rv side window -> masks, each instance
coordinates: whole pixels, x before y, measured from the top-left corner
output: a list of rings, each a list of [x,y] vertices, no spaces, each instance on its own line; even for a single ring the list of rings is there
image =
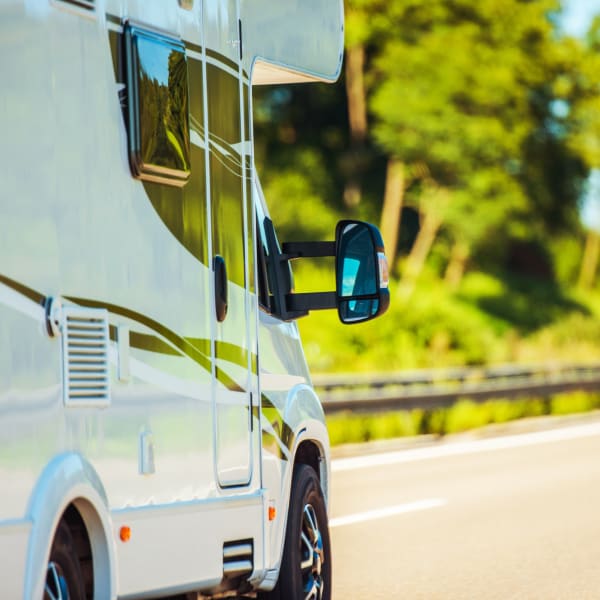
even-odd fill
[[[190,175],[190,138],[188,104],[188,76],[185,48],[182,42],[126,23],[124,36],[128,109],[128,133],[130,165],[134,176],[146,180],[180,186],[184,186]]]

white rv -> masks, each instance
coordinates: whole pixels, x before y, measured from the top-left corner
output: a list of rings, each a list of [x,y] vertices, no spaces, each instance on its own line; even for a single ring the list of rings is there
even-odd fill
[[[382,241],[375,227],[354,220],[339,223],[334,242],[279,244],[253,169],[251,85],[337,79],[342,58],[343,11],[339,0],[0,0],[0,595],[3,600],[154,598],[177,595],[198,598],[245,594],[274,599],[330,598],[331,562],[327,521],[329,446],[322,408],[313,390],[294,319],[314,309],[337,308],[342,322],[360,322],[385,312],[389,299]],[[291,259],[336,255],[335,291],[301,295],[292,290]]]

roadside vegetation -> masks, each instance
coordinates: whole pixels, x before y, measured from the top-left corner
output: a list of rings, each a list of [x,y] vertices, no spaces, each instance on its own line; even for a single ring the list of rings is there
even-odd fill
[[[474,271],[467,274],[457,289],[450,289],[431,272],[425,272],[409,298],[402,296],[402,279],[393,281],[391,285],[391,306],[384,317],[359,325],[341,326],[334,311],[313,312],[309,319],[300,319],[299,325],[309,363],[313,372],[393,371],[406,369],[508,363],[588,362],[600,359],[600,293],[595,290],[584,291],[524,277],[507,276],[503,279],[498,276]],[[296,280],[298,289],[334,286],[330,270],[302,269],[299,263]]]
[[[587,363],[600,361],[600,294],[596,291],[584,292],[533,281],[508,279],[504,281],[488,274],[474,272],[467,274],[458,290],[450,290],[431,274],[425,274],[410,298],[403,298],[399,291],[402,281],[393,283],[391,306],[387,315],[380,319],[352,327],[341,327],[334,312],[316,313],[299,323],[309,363],[314,372],[393,371],[407,369],[507,363],[537,364],[544,363]],[[344,413],[329,416],[327,420],[332,445],[425,434],[444,435],[528,417],[547,415],[563,415],[600,409],[600,392],[559,394],[549,399],[529,398],[515,401],[500,399],[479,404],[465,399],[446,409],[401,411],[368,415]],[[329,271],[316,271],[309,268],[307,273],[300,269],[298,281],[322,285],[330,275]]]
[[[332,446],[336,445],[426,435],[440,436],[470,431],[487,425],[507,423],[518,419],[548,415],[561,416],[587,412],[600,409],[600,393],[573,392],[566,394],[559,394],[549,399],[532,398],[513,401],[500,399],[478,404],[468,400],[461,400],[451,407],[428,410],[415,409],[410,411],[399,411],[369,415],[363,414],[341,413],[328,416],[327,423]]]
[[[381,226],[392,273],[390,310],[383,318],[360,325],[342,327],[333,311],[316,312],[299,323],[309,364],[313,372],[386,371],[468,365],[594,361],[600,360],[600,290],[598,286],[600,242],[600,16],[593,21],[587,35],[577,40],[560,31],[560,0],[484,0],[480,2],[448,0],[346,0],[346,53],[341,81],[334,85],[264,87],[255,91],[256,164],[282,241],[332,239],[336,221],[343,218],[363,218]],[[429,433],[444,433],[525,416],[597,408],[597,397],[570,394],[547,401],[496,402],[478,406],[463,402],[448,410],[379,416],[349,415],[329,418],[332,442]],[[293,264],[297,291],[334,289],[333,265],[325,261]]]

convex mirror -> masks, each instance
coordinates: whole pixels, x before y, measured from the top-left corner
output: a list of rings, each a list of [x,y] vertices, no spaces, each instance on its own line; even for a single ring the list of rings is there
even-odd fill
[[[381,315],[388,309],[390,299],[388,286],[389,282],[388,266],[381,234],[377,228],[369,223],[358,221],[345,220],[339,222],[336,229],[336,287],[338,314],[342,323],[355,323],[365,321]]]

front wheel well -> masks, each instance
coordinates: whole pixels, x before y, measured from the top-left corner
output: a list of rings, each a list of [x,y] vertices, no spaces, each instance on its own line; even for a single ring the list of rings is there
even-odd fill
[[[83,518],[76,506],[72,504],[67,507],[60,520],[68,526],[73,539],[75,551],[78,559],[85,588],[85,595],[88,600],[92,600],[94,596],[94,573],[92,557],[92,551],[89,534]]]
[[[294,466],[301,464],[309,465],[313,468],[320,481],[321,479],[321,470],[320,465],[322,458],[321,452],[316,444],[310,441],[303,441],[297,449],[294,460]]]

